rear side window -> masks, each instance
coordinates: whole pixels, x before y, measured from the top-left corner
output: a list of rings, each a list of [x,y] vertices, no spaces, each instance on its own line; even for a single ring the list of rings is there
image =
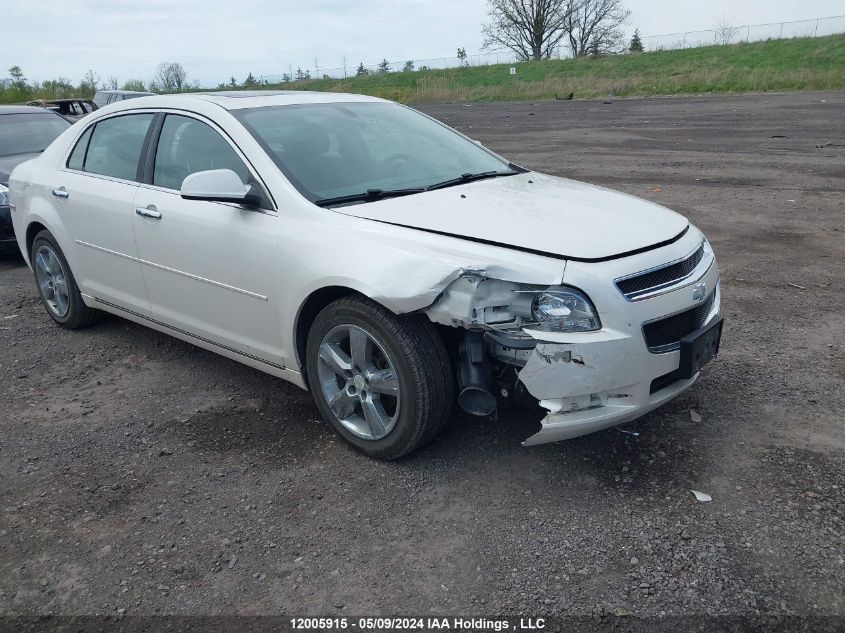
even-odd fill
[[[81,136],[69,158],[67,164],[68,168],[76,170],[83,170],[85,156],[88,146],[93,128],[92,126]]]
[[[156,153],[153,180],[154,185],[177,190],[181,189],[182,183],[187,176],[197,172],[216,169],[229,169],[237,173],[245,185],[249,182],[249,170],[228,142],[217,132],[206,124],[195,119],[178,115],[167,115],[163,125]]]
[[[136,180],[138,165],[142,148],[153,114],[149,113],[115,117],[98,122],[91,133],[86,132],[75,147],[67,166],[79,170],[81,164],[81,171],[128,180]],[[84,157],[80,159],[80,146],[87,141],[87,149],[84,153]]]

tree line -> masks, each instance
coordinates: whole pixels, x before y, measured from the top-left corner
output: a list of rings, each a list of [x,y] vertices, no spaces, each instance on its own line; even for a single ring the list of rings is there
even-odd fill
[[[8,69],[8,77],[0,80],[0,103],[19,103],[31,100],[69,98],[73,97],[91,99],[98,90],[124,90],[162,93],[177,92],[200,89],[199,82],[189,80],[183,67],[178,62],[162,62],[158,66],[152,79],[145,81],[141,79],[131,79],[121,82],[114,76],[103,79],[93,70],[87,71],[83,78],[77,82],[61,77],[40,82],[28,80],[20,66],[16,65]]]
[[[512,51],[520,61],[549,59],[563,47],[574,57],[597,56],[624,51],[642,52],[644,48],[638,29],[627,43],[622,27],[627,23],[630,13],[619,0],[487,0],[487,20],[482,27],[484,50],[505,49]],[[91,97],[100,89],[144,91],[166,93],[200,89],[199,82],[189,79],[181,63],[164,61],[159,64],[151,80],[131,79],[121,82],[114,76],[103,79],[91,69],[76,83],[64,77],[43,81],[29,81],[17,64],[8,69],[9,77],[0,81],[0,103],[15,103],[42,98]],[[422,65],[416,68],[414,60],[409,60],[395,70],[385,57],[373,70],[361,62],[353,74],[358,77],[381,73],[426,71],[429,67]],[[281,76],[282,82],[296,82],[319,78],[330,79],[329,75],[320,72],[319,61],[314,59],[314,70],[298,68]],[[256,89],[268,84],[266,80],[256,78],[251,72],[241,81],[232,75],[227,83],[218,83],[218,89]],[[459,46],[456,56],[461,66],[469,65],[466,49]]]

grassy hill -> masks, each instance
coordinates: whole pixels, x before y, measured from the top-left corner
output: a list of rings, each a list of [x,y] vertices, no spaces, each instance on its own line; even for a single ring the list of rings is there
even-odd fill
[[[509,74],[510,64],[423,71],[385,73],[345,79],[317,79],[269,86],[276,88],[362,93],[411,103],[457,101],[549,99],[575,92],[576,98],[604,96],[608,94],[637,96],[721,92],[754,92],[821,89],[845,89],[845,34],[818,38],[805,38],[621,55],[598,58],[551,60],[518,64],[516,77]]]

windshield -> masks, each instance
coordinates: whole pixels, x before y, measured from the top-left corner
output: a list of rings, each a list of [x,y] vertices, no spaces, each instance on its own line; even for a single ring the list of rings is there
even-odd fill
[[[375,192],[386,194],[400,189],[405,193],[416,193],[428,187],[454,180],[459,184],[474,175],[509,175],[516,173],[507,162],[443,125],[408,108],[393,103],[333,103],[274,106],[241,110],[233,112],[260,143],[283,172],[307,199],[317,202]],[[368,195],[363,202],[379,199],[379,195]]]
[[[8,156],[18,154],[41,153],[55,139],[71,125],[68,121],[54,114],[48,113],[23,113],[15,114],[0,115],[0,156]]]

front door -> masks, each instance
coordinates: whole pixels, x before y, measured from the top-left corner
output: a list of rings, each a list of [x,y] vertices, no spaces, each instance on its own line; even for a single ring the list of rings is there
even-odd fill
[[[233,169],[247,184],[253,177],[237,151],[218,131],[199,119],[175,114],[166,114],[157,143],[151,183],[139,186],[135,199],[134,231],[154,319],[222,347],[277,366],[282,365],[281,338],[279,328],[279,271],[274,270],[278,216],[270,209],[248,209],[235,204],[186,200],[179,193],[183,179],[194,172],[224,168]]]

